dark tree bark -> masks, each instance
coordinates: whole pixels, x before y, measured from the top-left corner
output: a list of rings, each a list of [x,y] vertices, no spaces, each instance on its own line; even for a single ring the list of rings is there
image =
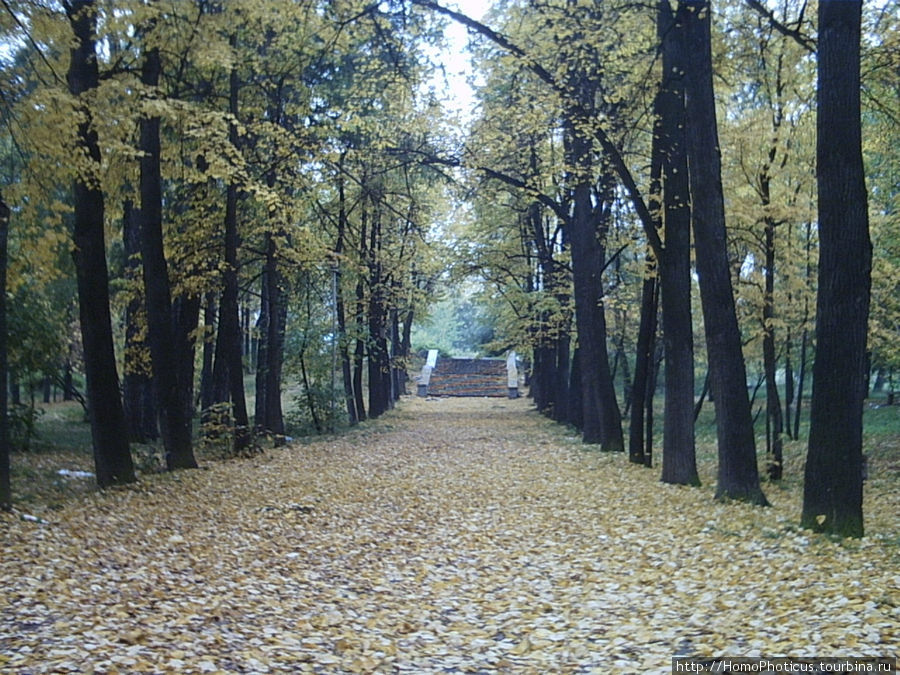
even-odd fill
[[[650,385],[655,351],[659,308],[659,272],[658,255],[663,255],[662,251],[656,252],[648,245],[645,260],[645,266],[641,294],[640,320],[636,345],[634,382],[629,425],[629,458],[632,463],[648,466],[648,452],[652,454],[652,434],[645,439],[645,415],[652,417],[653,391]],[[651,145],[649,208],[654,218],[653,227],[658,231],[662,230],[663,220],[662,214],[663,200],[662,174],[664,145],[661,134],[662,128],[662,97],[663,81],[654,101],[655,127]],[[661,48],[670,23],[671,10],[667,0],[661,0],[657,12],[657,35]]]
[[[232,423],[234,427],[234,453],[246,452],[252,442],[243,383],[242,339],[239,312],[238,260],[237,255],[239,243],[237,210],[238,202],[238,186],[232,182],[226,187],[226,203],[224,223],[224,257],[223,288],[219,308],[218,330],[214,366],[214,391],[217,404],[231,400]],[[236,119],[238,114],[239,79],[236,70],[232,69],[230,77],[230,112]],[[236,126],[232,122],[229,133],[230,141],[237,149],[239,140]]]
[[[583,429],[583,422],[584,408],[582,402],[583,389],[582,382],[582,368],[578,365],[581,363],[580,358],[580,345],[576,340],[576,345],[573,351],[572,366],[570,373],[569,396],[568,404],[569,422],[572,426],[579,430]]]
[[[223,273],[223,289],[219,309],[218,329],[214,362],[214,399],[216,403],[231,402],[232,423],[234,427],[234,451],[239,454],[249,447],[251,440],[243,381],[242,344],[238,303],[237,252],[237,186],[230,184],[226,190],[225,239],[225,269]]]
[[[21,405],[21,387],[16,373],[11,367],[8,374],[9,386],[9,394],[11,405]]]
[[[408,364],[410,363],[411,349],[411,333],[415,318],[415,311],[413,307],[409,307],[406,312],[402,324],[402,330],[400,338],[400,356],[403,366],[400,373],[401,383],[401,395],[408,395],[408,386],[409,381]]]
[[[735,499],[762,505],[768,503],[760,487],[753,427],[740,332],[736,315],[728,257],[721,173],[721,163],[713,89],[710,24],[711,5],[708,0],[687,0],[680,4],[685,7],[686,90],[687,134],[693,227],[712,390],[715,396],[719,464],[716,496],[721,499]]]
[[[861,0],[819,0],[819,22],[817,100],[817,174],[820,253],[816,313],[816,350],[810,411],[810,427],[801,522],[804,527],[843,536],[861,537],[864,533],[863,504],[862,414],[864,398],[866,340],[870,298],[872,249],[868,228],[867,197],[861,146],[860,95],[860,46]]]
[[[258,324],[259,337],[257,342],[256,401],[255,419],[256,427],[280,439],[284,437],[284,421],[281,400],[281,388],[284,348],[284,338],[287,314],[283,288],[285,280],[278,263],[278,254],[276,238],[270,231],[265,234],[265,262],[261,282],[261,308]]]
[[[10,511],[12,507],[10,449],[8,407],[8,340],[6,288],[7,284],[8,250],[8,241],[10,218],[10,210],[0,194],[0,510]]]
[[[766,471],[769,479],[774,481],[782,479],[783,469],[783,443],[784,425],[780,400],[776,379],[777,361],[774,321],[775,317],[774,304],[775,252],[775,221],[768,215],[765,219],[765,287],[763,307],[763,357],[766,382],[766,402],[767,436]],[[769,181],[767,176],[762,183],[765,195],[769,193]]]
[[[613,362],[612,375],[613,381],[621,372],[623,398],[625,405],[622,416],[627,416],[633,393],[633,384],[628,357],[626,352],[627,314],[627,310],[620,310],[615,313],[617,318],[616,325],[615,352]]]
[[[179,395],[185,418],[190,422],[195,415],[194,386],[196,342],[195,337],[199,322],[201,303],[201,298],[199,294],[182,294],[173,301],[173,314],[175,322],[175,354],[178,376]]]
[[[537,343],[534,347],[534,377],[531,382],[537,408],[558,422],[569,422],[572,417],[569,398],[571,347],[571,321],[570,316],[572,299],[569,294],[570,280],[564,266],[557,261],[556,256],[563,253],[570,246],[564,237],[558,246],[554,244],[555,237],[545,229],[544,205],[536,199],[528,207],[521,220],[520,226],[523,249],[527,256],[536,255],[536,273],[528,280],[527,290],[533,293],[538,286],[545,294],[554,296],[557,304],[556,312],[542,311],[538,317]],[[534,181],[539,180],[540,169],[536,147],[539,141],[533,137],[528,145],[530,178]],[[559,207],[554,210],[564,223],[568,223],[569,215],[565,208]],[[568,225],[563,225],[560,234],[565,237]],[[533,278],[539,274],[540,284]]]
[[[645,437],[644,465],[649,468],[653,466],[653,445],[655,416],[653,404],[653,400],[657,389],[657,384],[659,369],[664,357],[664,347],[659,341],[655,341],[655,352],[651,363],[651,367],[648,379],[647,390]]]
[[[368,309],[368,341],[367,348],[369,416],[373,418],[381,415],[391,408],[390,394],[390,358],[386,333],[388,329],[385,300],[385,283],[381,277],[381,263],[374,259],[370,265],[369,283],[370,287]],[[376,231],[376,223],[373,222],[372,231]]]
[[[355,294],[355,322],[356,336],[353,358],[353,369],[352,388],[355,401],[355,410],[359,421],[366,421],[367,415],[363,386],[363,378],[365,355],[365,337],[367,328],[365,314],[365,296],[363,280],[361,276],[356,285]]]
[[[647,270],[642,285],[640,319],[637,341],[634,378],[629,424],[629,460],[633,463],[645,465],[644,423],[648,400],[652,406],[652,392],[649,388],[650,374],[655,346],[655,336],[657,324],[658,302],[658,285],[651,252],[648,254]]]
[[[794,408],[793,431],[793,436],[795,440],[799,440],[800,436],[800,425],[807,366],[807,351],[809,339],[809,333],[808,329],[804,327],[801,337],[800,360],[798,377],[797,382],[797,389],[796,400]]]
[[[267,270],[265,266],[261,275],[260,294],[260,311],[256,326],[259,337],[256,354],[258,366],[255,375],[255,400],[254,419],[255,429],[259,432],[264,433],[267,416],[266,411],[267,398],[266,390],[268,370],[267,366],[268,354],[268,340],[267,331],[269,323],[269,308]]]
[[[687,55],[683,50],[688,6],[681,2],[674,16],[667,0],[659,3],[658,32],[662,40],[663,79],[658,100],[658,132],[662,158],[663,190],[663,215],[665,247],[660,262],[660,277],[665,368],[665,400],[663,439],[662,481],[667,483],[693,485],[700,485],[696,465],[693,408],[694,384],[694,357],[691,300],[691,264],[690,260],[691,206],[687,150],[684,77]]]
[[[573,113],[566,121],[566,141],[573,182],[573,215],[568,224],[568,238],[571,248],[576,326],[578,334],[578,368],[581,372],[582,440],[588,444],[600,444],[603,451],[624,451],[624,445],[620,412],[613,387],[606,341],[607,333],[601,273],[605,262],[604,231],[608,224],[608,193],[609,176],[603,175],[597,199],[600,205],[594,206],[595,195],[590,183],[592,143],[578,128]],[[592,89],[585,93],[585,97],[592,95]]]
[[[178,379],[183,376],[177,367],[177,343],[168,269],[164,251],[162,227],[162,196],[160,118],[156,116],[143,116],[140,121],[140,171],[142,259],[149,342],[153,367],[153,383],[157,399],[161,434],[165,450],[166,464],[169,470],[198,468],[193,452],[191,418],[185,412]],[[161,72],[161,62],[159,48],[145,51],[141,76],[142,84],[154,90],[158,85]]]
[[[762,317],[763,329],[763,358],[766,381],[766,472],[770,480],[780,480],[783,473],[783,446],[784,422],[776,379],[777,365],[774,294],[776,266],[776,221],[768,211],[771,201],[771,170],[777,156],[779,145],[779,136],[784,116],[783,103],[782,58],[776,59],[774,94],[772,117],[772,138],[766,159],[759,173],[757,189],[766,214],[763,219],[764,231],[764,292]]]
[[[799,440],[800,436],[800,425],[805,385],[808,363],[808,350],[810,339],[808,324],[810,311],[808,298],[804,298],[804,307],[803,318],[801,322],[802,329],[797,382],[796,402],[794,407],[793,434],[794,439]],[[813,277],[812,252],[813,241],[812,232],[812,223],[806,222],[805,229],[806,263],[805,276],[807,283],[811,283]]]
[[[556,348],[554,356],[554,370],[556,376],[554,386],[555,390],[554,399],[555,403],[553,419],[562,423],[568,422],[570,417],[569,403],[570,395],[569,389],[571,362],[571,340],[569,327],[565,325],[559,327],[559,333],[556,340]]]
[[[214,364],[215,342],[214,338],[217,311],[216,294],[210,291],[206,296],[203,313],[204,335],[200,384],[200,411],[207,411],[215,402],[214,375]]]
[[[102,487],[132,482],[136,479],[128,441],[128,432],[121,399],[112,336],[104,227],[104,197],[95,175],[80,175],[74,180],[73,193],[74,217],[73,250],[79,298],[80,317],[97,483]],[[63,4],[75,37],[67,78],[70,93],[78,99],[98,86],[99,76],[94,37],[96,30],[96,9],[93,0],[71,0]],[[87,105],[81,105],[81,117],[77,132],[77,145],[88,161],[88,172],[93,173],[99,170],[101,158],[97,135]]]
[[[354,391],[354,385],[346,324],[347,320],[343,286],[342,282],[343,274],[341,266],[344,249],[347,226],[347,215],[345,177],[343,170],[344,154],[339,158],[338,189],[339,210],[338,217],[338,229],[335,246],[334,277],[336,310],[338,327],[339,348],[344,396],[348,417],[348,421],[351,426],[359,422]]]
[[[266,400],[264,425],[266,430],[279,438],[283,438],[285,431],[281,395],[287,309],[285,289],[286,281],[280,267],[276,238],[269,233],[266,238],[266,273],[264,277],[267,287],[266,292],[269,308],[265,330],[267,346],[265,367],[267,375],[263,392]],[[262,363],[258,362],[257,367],[262,367]]]
[[[246,372],[252,373],[257,365],[254,363],[255,357],[255,352],[252,346],[253,340],[251,324],[250,309],[245,294],[244,302],[239,302],[239,313],[241,329],[242,343],[242,362],[246,367]]]
[[[789,439],[793,439],[791,424],[791,412],[794,404],[795,388],[795,383],[792,354],[793,347],[793,343],[790,326],[788,327],[784,345],[784,363],[785,379],[784,388],[785,396],[783,420],[784,430]]]
[[[142,337],[141,323],[146,321],[143,287],[141,291],[130,300],[125,311],[125,355],[126,365],[122,383],[124,412],[129,430],[129,441],[137,443],[145,443],[158,437],[158,417],[150,364],[145,364],[140,355],[147,346]],[[123,237],[126,277],[137,283],[141,243],[140,220],[129,200],[125,202],[123,212]]]
[[[402,355],[399,309],[392,306],[390,312],[390,378],[391,400],[398,401],[403,392],[404,382],[402,375],[404,369],[401,364],[405,362]]]
[[[65,401],[70,401],[74,399],[73,369],[71,362],[68,358],[64,364],[63,369],[62,383],[63,399]]]

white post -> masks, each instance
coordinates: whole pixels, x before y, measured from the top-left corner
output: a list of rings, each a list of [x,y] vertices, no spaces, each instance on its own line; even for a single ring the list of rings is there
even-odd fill
[[[508,396],[510,398],[518,398],[518,375],[516,363],[516,359],[517,357],[515,351],[511,351],[508,355],[506,364],[507,368]]]
[[[428,394],[428,387],[431,374],[436,364],[438,356],[438,350],[434,349],[428,351],[428,354],[426,362],[419,377],[417,385],[417,395],[421,397],[426,397]]]

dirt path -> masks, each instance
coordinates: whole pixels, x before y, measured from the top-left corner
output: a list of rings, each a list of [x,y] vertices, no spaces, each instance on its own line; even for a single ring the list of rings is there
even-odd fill
[[[217,463],[204,470],[145,478],[138,487],[94,495],[43,515],[47,524],[1,516],[0,671],[13,673],[392,672],[429,673],[669,673],[673,654],[884,655],[900,644],[900,571],[896,523],[876,513],[864,541],[841,545],[794,528],[798,506],[792,495],[775,492],[771,509],[715,504],[710,490],[661,486],[657,473],[629,465],[626,458],[584,451],[576,439],[532,412],[526,400],[407,400],[388,417],[340,438],[300,444],[253,459]]]

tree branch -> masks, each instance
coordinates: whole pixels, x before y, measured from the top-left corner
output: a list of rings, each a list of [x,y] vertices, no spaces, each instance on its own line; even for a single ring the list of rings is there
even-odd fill
[[[810,53],[816,53],[817,48],[815,40],[803,34],[799,29],[792,29],[777,19],[772,11],[765,7],[760,0],[745,0],[747,5],[766,19],[771,27],[783,35],[792,39]]]
[[[568,111],[591,128],[594,137],[600,144],[627,193],[641,222],[649,243],[657,257],[661,259],[663,252],[663,245],[656,229],[652,215],[624,158],[616,145],[594,117],[588,114],[566,88],[546,69],[534,60],[528,53],[505,36],[495,31],[486,25],[454,10],[442,6],[431,0],[411,0],[412,4],[430,9],[449,17],[470,29],[482,35],[521,60],[530,71],[554,90],[562,99]]]

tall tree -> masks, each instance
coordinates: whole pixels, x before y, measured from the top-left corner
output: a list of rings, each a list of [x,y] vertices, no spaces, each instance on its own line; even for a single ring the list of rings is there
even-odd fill
[[[735,307],[727,247],[724,199],[721,175],[721,163],[712,75],[711,24],[711,8],[709,0],[684,0],[684,46],[686,53],[686,92],[687,134],[693,229],[710,372],[710,384],[715,400],[719,464],[716,497],[766,504],[766,499],[760,487],[750,403],[746,385],[746,374],[741,337]]]
[[[161,163],[160,116],[147,113],[140,119],[140,173],[142,258],[149,341],[152,362],[153,384],[158,403],[158,411],[167,469],[197,468],[193,452],[191,419],[188,409],[183,405],[182,386],[179,380],[187,375],[178,368],[178,345],[167,261],[165,256],[162,227],[162,180]],[[141,81],[146,89],[144,93],[147,100],[153,102],[156,98],[162,66],[159,46],[153,46],[145,50],[141,72]]]
[[[73,244],[78,289],[81,327],[95,465],[97,482],[102,487],[135,481],[135,476],[119,385],[112,335],[104,227],[105,207],[104,196],[99,184],[101,157],[97,132],[92,122],[92,113],[85,99],[100,84],[96,48],[96,6],[94,0],[69,0],[64,6],[74,37],[67,80],[79,114],[77,137],[78,170],[73,187],[74,219]]]
[[[8,239],[10,219],[10,210],[0,194],[0,510],[10,511],[12,506],[10,451],[8,408],[8,360],[7,337],[7,303],[6,298],[8,258]]]
[[[146,320],[145,295],[140,277],[141,231],[140,219],[131,201],[127,199],[123,207],[123,245],[125,257],[125,278],[131,290],[131,296],[125,308],[125,330],[124,369],[122,385],[123,395],[123,404],[131,442],[146,443],[159,437],[157,398],[153,393],[152,365],[146,342]]]
[[[223,403],[230,400],[232,423],[234,430],[233,449],[235,453],[246,451],[252,442],[243,381],[242,342],[238,301],[239,292],[238,273],[239,262],[238,257],[239,240],[238,225],[238,191],[237,176],[231,176],[226,187],[226,199],[224,219],[224,253],[223,288],[219,306],[218,329],[215,354],[214,387],[216,402]],[[237,151],[239,144],[238,120],[240,80],[236,65],[232,65],[229,76],[229,112],[231,116],[228,126],[228,136],[231,146]],[[232,48],[236,47],[237,40],[232,36],[231,43]]]
[[[870,296],[872,247],[869,234],[866,185],[861,147],[860,94],[860,64],[861,0],[820,0],[818,17],[817,140],[817,172],[820,254],[816,314],[816,353],[813,368],[813,386],[810,407],[810,426],[801,521],[806,528],[846,536],[863,536],[862,411],[865,394],[865,355]]]
[[[694,382],[694,356],[691,299],[690,243],[692,203],[690,192],[686,130],[688,125],[685,110],[685,79],[687,55],[684,48],[688,5],[680,2],[676,14],[667,0],[661,0],[658,5],[657,30],[662,52],[662,80],[657,100],[658,117],[654,141],[659,147],[662,167],[664,246],[659,264],[665,367],[665,397],[662,481],[669,483],[699,485],[696,461],[693,412]]]

